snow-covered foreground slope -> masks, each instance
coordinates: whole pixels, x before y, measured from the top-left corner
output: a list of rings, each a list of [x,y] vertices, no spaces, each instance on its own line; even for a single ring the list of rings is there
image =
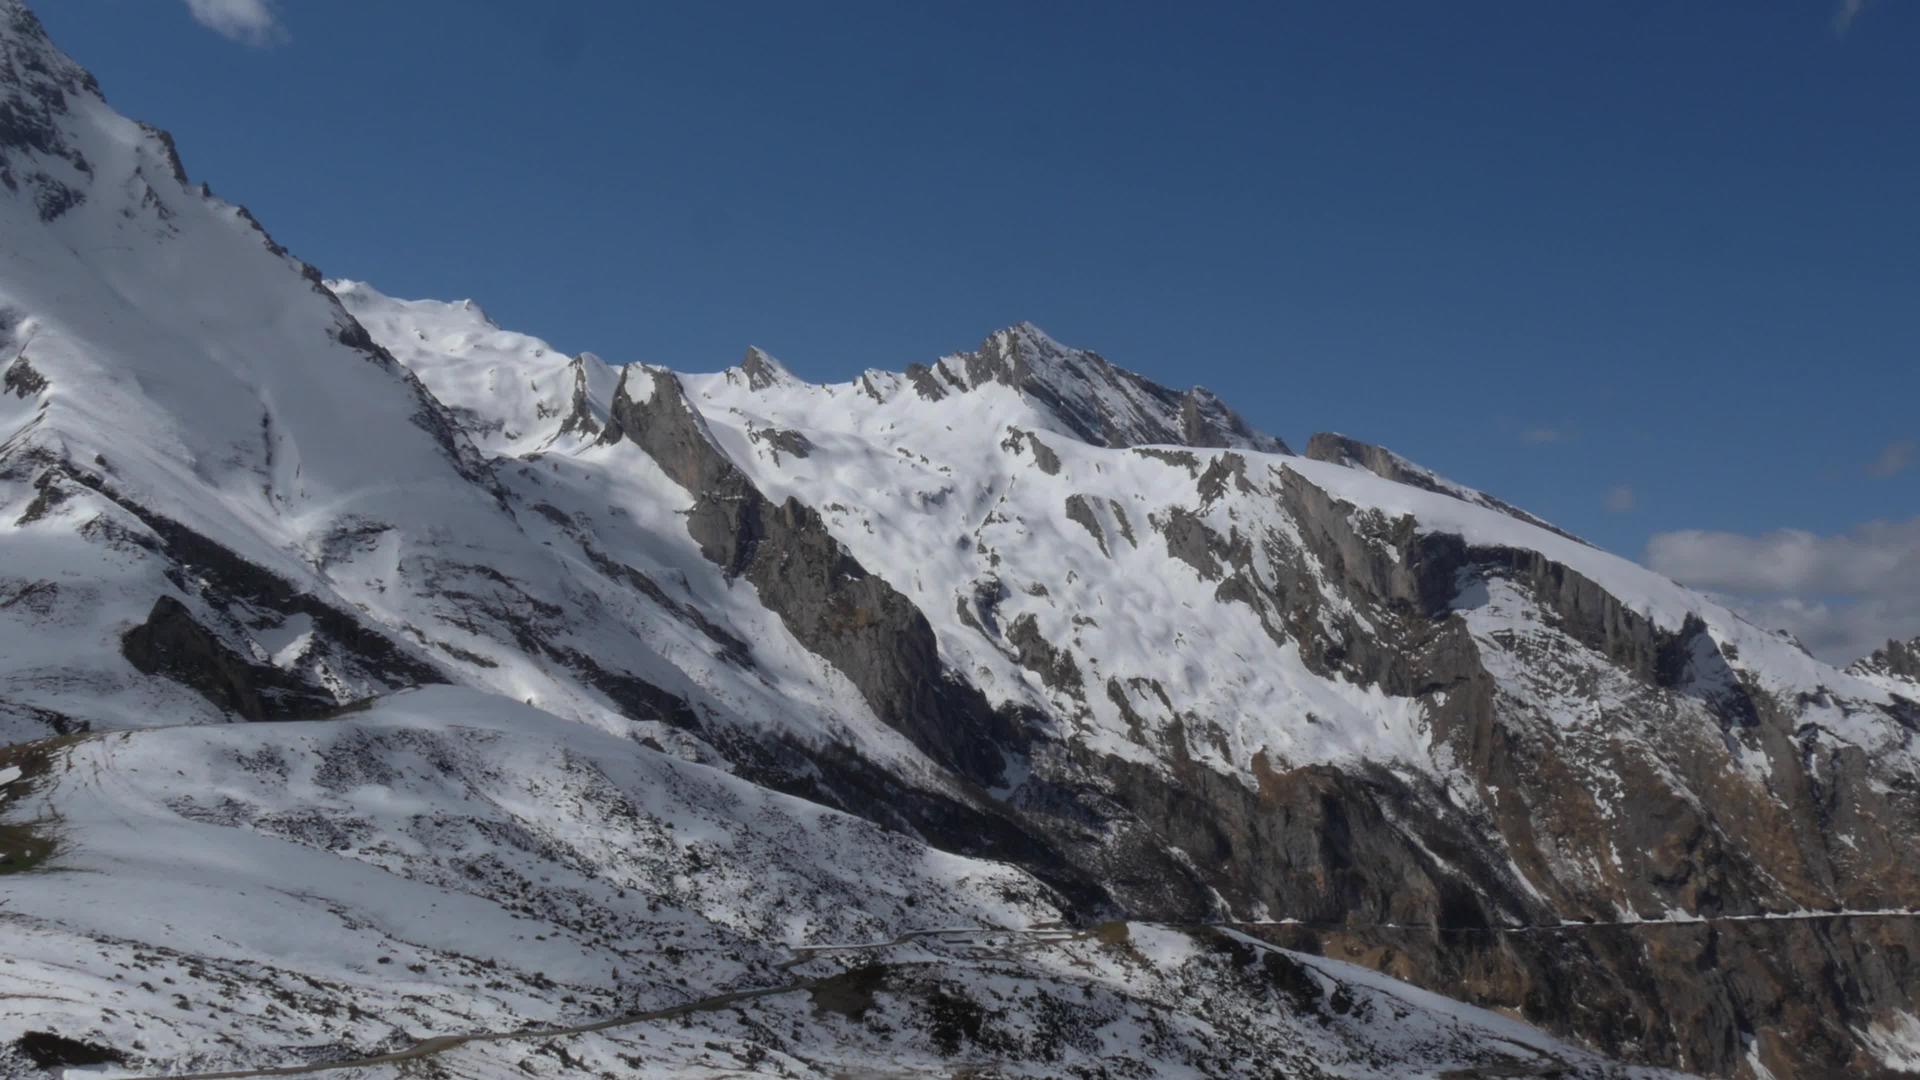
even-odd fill
[[[1319,436],[1297,457],[1203,390],[1166,389],[1023,323],[936,362],[814,386],[759,349],[715,375],[601,362],[495,326],[472,302],[406,301],[320,275],[280,250],[245,212],[188,183],[164,135],[118,116],[15,0],[0,0],[0,733],[0,993],[32,1007],[0,1016],[6,1068],[114,1057],[129,1071],[222,1070],[400,1054],[369,1073],[791,1074],[1258,1075],[1605,1072],[1597,1053],[1705,1073],[1790,1076],[1893,1069],[1920,1002],[1920,849],[1916,685],[1902,650],[1840,672],[1700,596],[1375,446]],[[1588,1044],[1585,1051],[1427,990],[1474,1002]]]
[[[1092,933],[1063,930],[1051,890],[1009,866],[934,852],[910,838],[508,701],[463,689],[404,692],[339,720],[173,728],[84,738],[34,752],[26,793],[10,792],[11,815],[58,832],[61,853],[0,911],[9,1000],[33,1003],[0,1023],[9,1042],[32,1029],[122,1053],[126,1072],[203,1071],[349,1059],[409,1048],[430,1037],[574,1027],[630,1015],[640,1019],[579,1037],[485,1039],[445,1050],[455,1076],[586,1071],[677,1073],[699,1067],[821,1077],[864,1062],[891,1061],[902,1073],[943,1073],[972,1061],[1045,1076],[1071,1064],[1158,1074],[1264,1075],[1285,1061],[1310,1062],[1330,1075],[1394,1076],[1406,1061],[1433,1068],[1547,1059],[1599,1076],[1601,1062],[1518,1024],[1331,963],[1264,949],[1221,932],[1117,925]],[[707,1002],[684,1024],[647,1014]]]

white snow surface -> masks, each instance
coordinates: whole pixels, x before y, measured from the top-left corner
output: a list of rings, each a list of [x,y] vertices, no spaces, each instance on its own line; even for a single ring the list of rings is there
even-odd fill
[[[1451,763],[1431,744],[1422,704],[1310,671],[1293,645],[1276,643],[1253,608],[1217,599],[1218,582],[1171,555],[1165,524],[1182,515],[1251,542],[1257,571],[1272,577],[1268,541],[1297,542],[1299,525],[1280,503],[1283,485],[1298,479],[1383,522],[1409,515],[1421,531],[1455,533],[1472,545],[1536,551],[1586,577],[1664,630],[1677,631],[1696,616],[1739,674],[1786,700],[1805,694],[1832,703],[1825,735],[1912,762],[1905,733],[1872,708],[1891,700],[1885,684],[1824,665],[1791,642],[1634,563],[1472,499],[1470,489],[1434,492],[1345,466],[1248,448],[1111,448],[1082,442],[1043,401],[1002,380],[966,377],[965,357],[947,357],[930,370],[945,391],[930,398],[906,375],[872,371],[847,383],[808,384],[756,349],[769,378],[752,379],[744,367],[679,378],[715,444],[774,502],[791,496],[816,509],[856,560],[914,600],[936,631],[943,659],[998,702],[1040,706],[1075,739],[1133,761],[1158,761],[1162,747],[1130,726],[1128,712],[1160,731],[1184,715],[1214,718],[1219,738],[1188,748],[1197,758],[1252,782],[1257,755],[1275,765],[1370,760],[1447,773]],[[461,415],[481,416],[519,438],[494,449],[557,445],[552,407],[511,389],[550,382],[565,363],[538,341],[496,331],[469,304],[394,300],[361,283],[334,284],[351,311]],[[651,466],[627,447],[576,441],[559,454],[520,453],[543,485],[557,481],[582,497],[563,504],[597,534],[620,525],[599,512],[608,502],[637,516],[647,504],[687,498],[662,479],[635,483]],[[1023,618],[1072,659],[1082,677],[1078,692],[1047,686],[1019,661],[1006,630]],[[1062,357],[1089,357],[1023,325],[989,339],[1010,350],[1024,342],[1057,396],[1076,384]],[[1208,494],[1198,481],[1211,467],[1238,462],[1245,481]],[[1077,407],[1134,408],[1136,403],[1095,400],[1118,392],[1105,380],[1091,378]],[[769,435],[802,435],[809,449],[796,455]],[[1098,536],[1068,511],[1077,498],[1098,526]],[[477,368],[472,353],[495,339],[513,344],[491,349]],[[629,391],[647,393],[651,379],[636,379]],[[833,673],[815,671],[809,680],[833,684]]]
[[[1035,700],[1078,718],[1082,735],[1114,753],[1130,754],[1123,718],[1101,687],[1107,681],[1156,680],[1172,702],[1133,701],[1135,712],[1236,718],[1242,725],[1213,760],[1242,770],[1260,750],[1296,764],[1359,758],[1429,763],[1416,704],[1308,672],[1290,646],[1276,645],[1247,606],[1217,601],[1214,582],[1173,557],[1154,526],[1182,513],[1197,517],[1221,534],[1249,537],[1260,560],[1265,536],[1289,537],[1297,528],[1278,499],[1283,474],[1293,473],[1363,513],[1413,518],[1421,531],[1455,533],[1472,545],[1537,551],[1589,578],[1662,629],[1679,631],[1690,614],[1701,619],[1736,669],[1783,698],[1816,693],[1842,703],[1844,736],[1875,748],[1902,747],[1905,736],[1890,724],[1865,719],[1866,706],[1888,702],[1885,688],[1820,662],[1795,645],[1633,562],[1493,509],[1340,465],[1251,451],[1157,447],[1158,454],[1093,446],[1062,435],[1044,407],[999,384],[976,386],[970,394],[929,401],[898,380],[754,389],[726,373],[682,378],[723,448],[775,500],[791,495],[821,510],[856,558],[914,599],[937,628],[949,661],[1001,700]],[[971,627],[957,612],[983,583],[1004,586],[997,616],[1002,627],[1031,614],[1049,642],[1070,647],[1088,684],[1085,702],[1049,692],[1010,659],[1005,644]],[[1247,484],[1208,498],[1195,481],[1230,453],[1244,461]],[[776,454],[751,434],[762,427],[799,431],[816,449],[805,458]],[[1099,539],[1067,516],[1067,499],[1087,498],[1102,523]],[[1020,432],[1033,432],[1059,462],[1057,475],[1042,468]]]
[[[435,397],[455,414],[471,439],[485,452],[514,454],[579,445],[583,435],[561,431],[560,425],[570,416],[576,392],[598,410],[588,416],[597,425],[605,423],[604,406],[611,396],[618,374],[591,352],[570,358],[538,338],[499,329],[471,299],[454,303],[394,300],[361,282],[329,281],[326,286],[373,337],[432,388]]]
[[[1340,1077],[1436,1075],[1453,1066],[1548,1060],[1579,1076],[1641,1076],[1512,1021],[1335,961],[1284,953],[1350,1002],[1320,1017],[1274,1006],[1259,980],[1199,944],[1211,930],[1133,924],[1122,933],[1059,930],[1048,889],[1012,867],[936,852],[911,838],[500,698],[453,687],[400,693],[341,720],[163,728],[86,738],[59,751],[17,818],[58,823],[64,842],[56,869],[10,891],[0,921],[8,997],[24,1007],[0,1015],[0,1043],[35,1029],[125,1048],[178,1073],[344,1060],[407,1048],[426,1036],[484,1034],[487,1040],[448,1047],[439,1064],[466,1078],[547,1073],[538,1056],[556,1046],[625,1075],[738,1075],[732,1068],[814,1078],[891,1060],[903,1075],[945,1075],[978,1054],[1010,1075],[1048,1076],[1060,1061],[1121,1062],[1162,1075],[1266,1075],[1274,1061],[1310,1062]],[[990,1022],[1000,1050],[962,1053],[917,1035],[916,994],[960,991],[1003,1004]],[[840,1024],[801,981],[876,964],[889,973],[874,1006],[892,1025]],[[698,1010],[685,1024],[642,1019],[572,1036],[512,1038],[514,1031],[582,1025],[764,987],[777,994]],[[408,1076],[399,1064],[347,1070],[340,1075]],[[1057,1009],[1079,1010],[1081,1018],[1062,1028]]]

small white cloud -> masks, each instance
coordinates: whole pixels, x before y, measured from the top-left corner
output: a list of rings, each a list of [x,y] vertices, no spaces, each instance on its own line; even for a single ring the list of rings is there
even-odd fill
[[[1546,426],[1528,428],[1520,433],[1521,440],[1528,443],[1543,444],[1559,442],[1565,437],[1565,433],[1557,428]]]
[[[269,0],[185,0],[194,19],[203,25],[233,40],[260,47],[275,45],[287,41],[289,35],[278,19]]]
[[[1833,26],[1836,36],[1843,36],[1849,31],[1856,20],[1872,0],[1842,0],[1833,18]]]
[[[1634,510],[1637,504],[1636,494],[1631,486],[1625,485],[1616,485],[1607,491],[1604,501],[1605,508],[1610,512],[1617,513],[1625,513]]]
[[[1920,447],[1914,440],[1906,439],[1889,442],[1874,461],[1865,466],[1866,471],[1871,475],[1879,477],[1890,477],[1904,471],[1913,464],[1916,452]]]
[[[1789,630],[1816,655],[1839,663],[1856,659],[1891,639],[1906,639],[1920,633],[1920,516],[1905,521],[1868,523],[1845,534],[1824,536],[1800,530],[1779,530],[1759,535],[1693,530],[1656,534],[1649,542],[1645,561],[1651,568],[1682,583],[1720,594],[1758,624]]]
[[[1868,598],[1851,600],[1811,600],[1794,597],[1741,597],[1724,595],[1719,598],[1758,626],[1789,631],[1811,654],[1841,667],[1867,656],[1891,641],[1905,641],[1920,633],[1920,622],[1916,620],[1910,601]]]
[[[1801,530],[1780,530],[1755,536],[1736,533],[1690,530],[1657,534],[1648,542],[1648,565],[1662,574],[1696,587],[1742,593],[1866,595],[1888,591],[1920,592],[1920,516],[1903,522],[1871,522],[1843,535],[1823,536]]]

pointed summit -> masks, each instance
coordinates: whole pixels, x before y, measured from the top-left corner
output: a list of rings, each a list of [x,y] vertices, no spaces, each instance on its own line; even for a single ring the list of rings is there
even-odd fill
[[[737,375],[744,380],[749,388],[757,391],[794,382],[795,378],[787,368],[773,356],[757,346],[749,346],[740,365],[728,374],[730,379]]]
[[[917,365],[907,372],[924,397],[944,396],[948,389],[965,391],[994,383],[1012,388],[1056,416],[1064,432],[1095,445],[1111,447],[1164,444],[1291,453],[1280,439],[1254,430],[1219,398],[1202,387],[1180,392],[1117,366],[1095,352],[1064,346],[1035,324],[1024,321],[990,334],[975,351],[943,358],[933,370]]]
[[[1847,670],[1852,673],[1867,676],[1881,676],[1891,679],[1901,679],[1920,686],[1920,636],[1905,642],[1890,640],[1881,648],[1851,665]]]

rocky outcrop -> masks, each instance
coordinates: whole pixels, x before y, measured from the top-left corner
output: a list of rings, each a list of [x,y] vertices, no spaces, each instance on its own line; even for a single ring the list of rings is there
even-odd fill
[[[1841,916],[1772,920],[1542,926],[1514,932],[1495,929],[1442,932],[1421,927],[1352,929],[1309,925],[1251,928],[1249,932],[1284,946],[1358,963],[1577,1034],[1591,1046],[1627,1060],[1658,1061],[1703,1076],[1747,1076],[1754,1061],[1779,1077],[1899,1076],[1861,1048],[1856,1034],[1911,1008],[1920,920]]]
[[[977,690],[944,669],[931,628],[915,606],[885,581],[867,572],[832,535],[816,511],[793,500],[772,504],[720,450],[673,374],[661,370],[628,368],[623,373],[603,440],[627,439],[642,448],[695,499],[687,515],[688,529],[706,557],[732,578],[745,578],[801,642],[850,678],[877,715],[957,774],[987,785],[1000,781],[1008,752],[1024,742],[1023,729],[991,708]],[[652,383],[642,397],[629,394],[629,383],[640,378]]]
[[[45,389],[48,384],[45,378],[32,367],[23,351],[8,365],[0,379],[0,389],[23,399],[38,393]]]
[[[1085,701],[1086,694],[1083,676],[1072,654],[1056,647],[1041,633],[1033,615],[1029,613],[1016,618],[1007,629],[1006,639],[1015,650],[1018,661],[1023,667],[1037,675],[1046,687],[1063,695]]]
[[[68,107],[69,96],[98,94],[99,86],[90,73],[53,47],[36,17],[23,7],[10,7],[0,14],[9,23],[0,37],[0,186],[11,192],[29,192],[43,221],[53,221],[86,197],[82,190],[47,172],[45,166],[54,162],[83,176],[91,176],[92,165],[70,141],[58,121]]]
[[[753,441],[766,444],[778,465],[782,453],[795,458],[806,459],[815,448],[804,433],[795,430],[766,427],[754,427],[749,430],[749,436]]]
[[[313,639],[308,654],[324,658],[338,685],[361,687],[367,693],[445,682],[445,676],[434,665],[372,626],[197,532],[124,496],[100,473],[63,461],[48,462],[34,480],[39,493],[16,524],[29,525],[59,504],[80,495],[100,496],[146,533],[129,533],[125,542],[152,549],[168,565],[171,582],[195,599],[205,613],[237,629],[297,618],[310,620]],[[306,716],[344,703],[332,687],[300,672],[271,667],[240,655],[221,631],[202,625],[175,596],[161,595],[146,620],[124,635],[123,652],[139,671],[165,676],[192,687],[220,708],[250,720]],[[32,458],[12,463],[15,469],[32,464]]]
[[[1920,689],[1920,636],[1904,643],[1896,640],[1889,640],[1885,646],[1852,665],[1851,670],[1859,674],[1881,675],[1913,682]]]
[[[1095,541],[1103,555],[1111,555],[1103,528],[1094,510],[1092,502],[1088,496],[1077,494],[1068,497],[1065,503],[1065,515],[1068,520],[1081,526]]]
[[[1003,449],[1015,454],[1030,449],[1037,467],[1046,475],[1058,475],[1062,467],[1058,454],[1035,434],[1018,428],[1010,427],[1006,437],[999,443]]]
[[[196,621],[186,607],[173,596],[159,597],[146,621],[127,632],[122,639],[123,654],[141,673],[162,675],[192,688],[218,707],[250,721],[306,718],[335,709],[340,703],[331,696],[315,691],[305,681],[272,666],[244,660]]]
[[[750,346],[737,370],[753,391],[765,390],[791,381],[791,377],[784,366],[763,350]]]
[[[1167,444],[1200,447],[1229,447],[1276,453],[1289,453],[1283,441],[1255,430],[1215,395],[1201,387],[1179,392],[1114,365],[1094,352],[1064,347],[1028,322],[991,334],[976,351],[942,359],[934,368],[910,367],[907,374],[923,396],[937,401],[951,389],[963,392],[991,383],[1015,389],[1053,414],[1073,436],[1097,446],[1122,447]]]
[[[602,425],[592,400],[586,366],[590,357],[584,354],[572,360],[569,366],[572,384],[567,414],[558,430],[559,435],[576,435],[583,438],[593,438],[599,435]]]

